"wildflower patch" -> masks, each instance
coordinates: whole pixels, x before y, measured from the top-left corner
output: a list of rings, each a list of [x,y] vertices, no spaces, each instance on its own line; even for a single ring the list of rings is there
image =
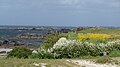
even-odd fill
[[[112,36],[107,34],[98,34],[88,33],[86,34],[82,34],[77,36],[77,40],[82,40],[83,41],[87,40],[94,41],[99,41],[97,40],[101,41],[104,41],[109,39],[113,37]]]

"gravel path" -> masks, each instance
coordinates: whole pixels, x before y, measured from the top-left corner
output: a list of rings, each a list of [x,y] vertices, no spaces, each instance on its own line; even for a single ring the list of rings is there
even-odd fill
[[[80,65],[80,67],[120,67],[120,66],[109,64],[98,64],[94,62],[90,61],[82,60],[66,60],[66,61],[77,64],[78,65]]]

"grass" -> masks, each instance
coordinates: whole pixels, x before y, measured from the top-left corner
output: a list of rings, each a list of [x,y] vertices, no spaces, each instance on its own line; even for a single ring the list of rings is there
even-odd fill
[[[106,34],[111,35],[113,39],[120,39],[120,29],[119,28],[117,29],[110,29],[104,28],[106,29],[99,28],[101,29],[87,29],[75,32],[70,32],[66,35],[69,35],[69,38],[73,37],[71,38],[74,39],[75,39],[78,34],[86,34],[90,33],[97,34]]]
[[[109,56],[112,57],[120,57],[120,50],[114,50],[110,52]]]
[[[107,56],[99,57],[101,56],[95,57],[88,56],[86,57],[77,58],[71,59],[23,59],[9,58],[11,59],[0,58],[0,67],[38,67],[32,64],[35,64],[33,63],[39,64],[43,63],[47,64],[46,67],[79,67],[78,65],[65,61],[67,60],[86,60],[93,61],[97,63],[101,63],[99,64],[103,63],[101,64],[108,63],[114,63],[118,65],[120,65],[120,57],[115,57],[117,58],[113,57],[109,57]]]
[[[13,58],[9,59],[1,58],[0,61],[0,67],[35,67],[37,66],[33,65],[34,63],[38,64],[43,63],[47,64],[46,67],[74,67],[72,66],[77,67],[78,67],[78,66],[72,63],[67,62],[65,59],[19,59]]]
[[[112,59],[111,58],[107,56],[102,56],[104,57],[98,57],[100,58],[96,59],[96,63],[100,63],[104,64],[107,63],[111,63],[112,61]]]
[[[119,66],[120,66],[120,57],[115,57],[103,56],[104,57],[100,57],[96,59],[95,60],[96,63],[103,64],[110,63],[114,65],[115,64]]]
[[[73,59],[76,60],[81,60],[92,61],[98,64],[108,64],[106,63],[110,64],[109,63],[114,65],[115,64],[119,66],[120,66],[120,56],[116,57],[104,56],[98,56],[94,57],[90,56],[86,56],[82,57]]]
[[[77,33],[98,33],[101,34],[99,33],[106,34],[120,34],[120,29],[87,29],[85,30],[80,31]]]

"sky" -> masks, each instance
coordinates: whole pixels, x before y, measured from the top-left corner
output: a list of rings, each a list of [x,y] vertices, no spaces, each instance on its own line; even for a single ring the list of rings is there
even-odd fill
[[[120,0],[0,0],[0,25],[19,25],[42,26],[120,26]]]

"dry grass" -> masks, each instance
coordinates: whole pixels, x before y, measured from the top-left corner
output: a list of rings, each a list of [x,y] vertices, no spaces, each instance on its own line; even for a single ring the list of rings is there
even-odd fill
[[[80,60],[78,61],[83,60],[90,61],[94,61],[99,60],[97,59],[101,57],[96,57],[90,58],[91,57],[87,58],[83,59],[85,58],[81,59],[83,58],[79,59],[75,58],[77,59],[23,59],[9,58],[11,59],[0,58],[0,67],[36,67],[38,66],[35,66],[35,64],[39,64],[39,66],[38,67],[42,67],[41,66],[41,64],[46,64],[46,67],[80,67],[78,65],[71,62],[65,61],[68,60]],[[111,57],[113,61],[112,63],[114,63],[118,65],[120,65],[120,57],[115,57],[117,58],[113,57],[115,58]]]
[[[46,64],[46,67],[78,67],[78,66],[72,63],[67,62],[65,59],[14,59],[16,58],[9,59],[1,58],[0,61],[0,67],[38,67],[33,64],[39,64],[39,67],[42,65],[40,64]]]

